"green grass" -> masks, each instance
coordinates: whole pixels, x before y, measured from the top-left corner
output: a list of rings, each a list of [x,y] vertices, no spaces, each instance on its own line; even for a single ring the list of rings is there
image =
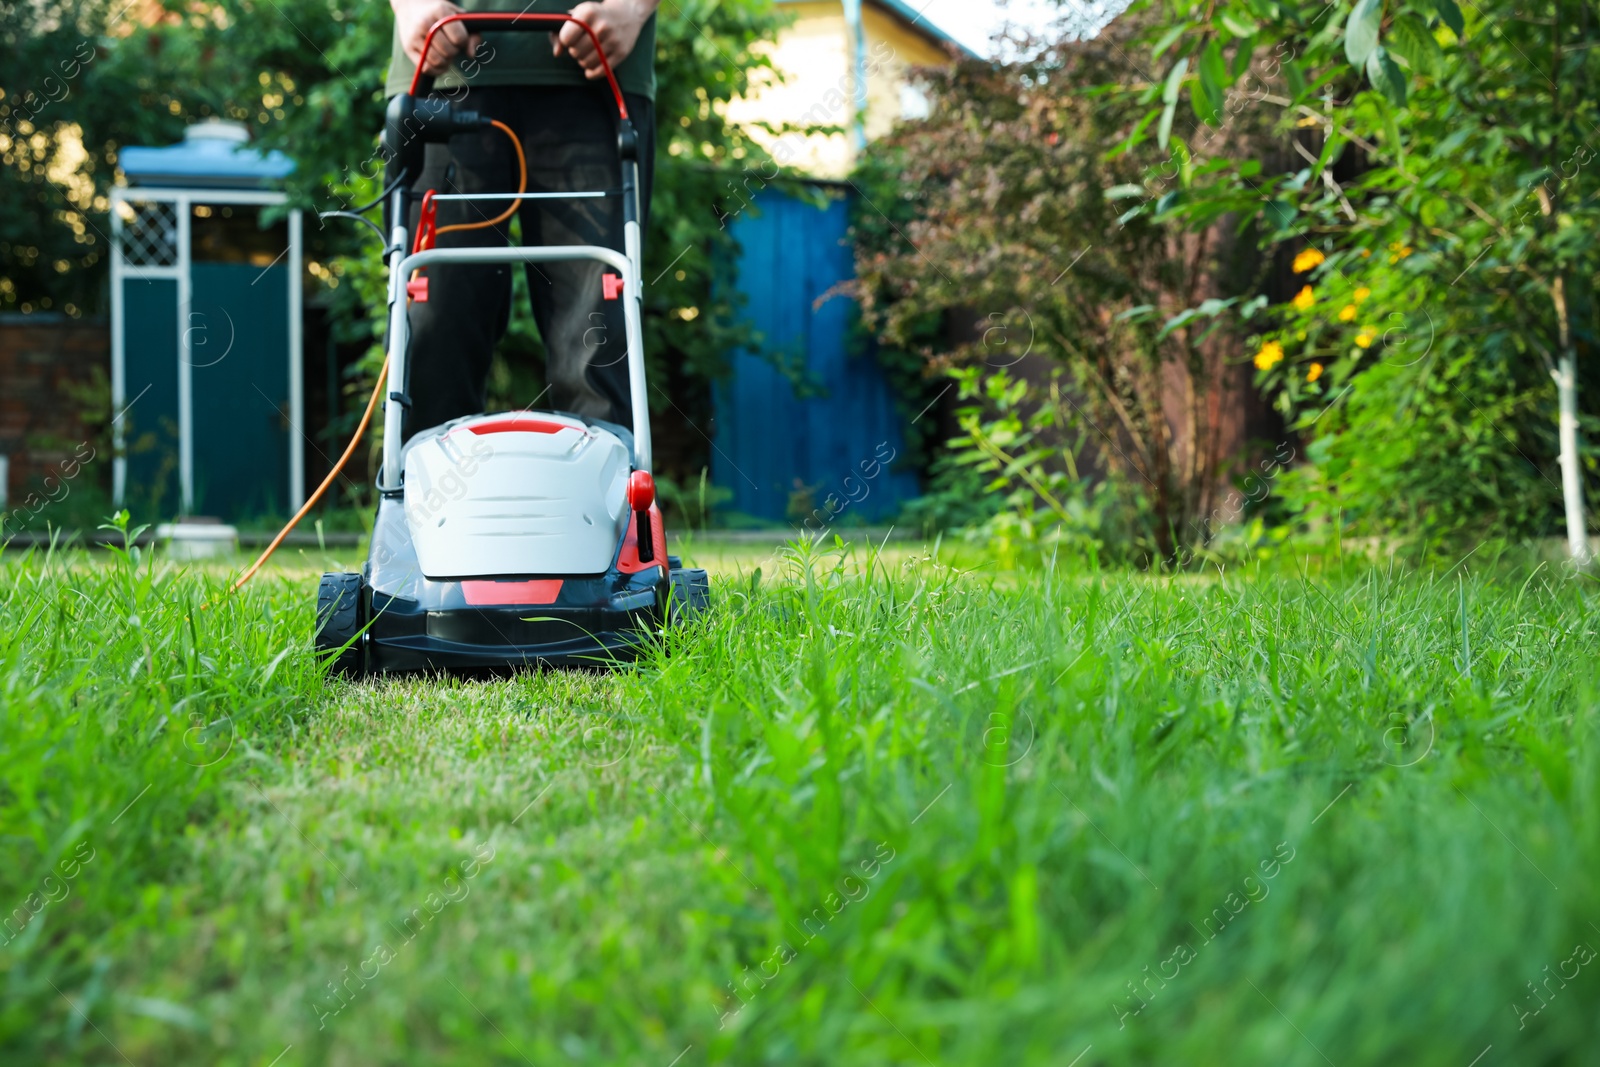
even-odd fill
[[[304,560],[225,598],[223,567],[184,571],[146,558],[8,553],[0,561],[0,910],[14,925],[0,932],[0,1061],[9,1064],[631,1064],[1441,1064],[1563,1063],[1595,1062],[1600,971],[1575,944],[1600,947],[1600,791],[1594,586],[1554,572],[1488,564],[1403,574],[1332,557],[1170,580],[1065,567],[999,576],[909,551],[878,558],[865,549],[766,561],[759,584],[741,560],[715,580],[716,612],[633,671],[528,675],[484,684],[418,678],[359,684],[324,680],[308,650],[313,584]]]

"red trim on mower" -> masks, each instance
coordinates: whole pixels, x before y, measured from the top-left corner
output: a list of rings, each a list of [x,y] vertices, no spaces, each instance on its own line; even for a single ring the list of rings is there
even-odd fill
[[[474,424],[463,427],[476,435],[481,435],[505,432],[526,432],[552,434],[565,430],[581,430],[582,428],[568,424],[530,417],[516,417],[493,422]]]
[[[429,189],[424,193],[419,212],[419,222],[413,243],[412,254],[434,248],[437,235],[437,204],[434,199],[437,190]]]
[[[639,525],[634,520],[628,523],[627,531],[615,567],[620,573],[631,574],[655,567],[661,567],[663,571],[669,573],[666,563],[667,551],[663,516],[658,507],[652,504],[649,509],[653,558],[650,562],[644,562],[639,559],[637,530]]]
[[[546,605],[556,603],[565,580],[561,579],[514,581],[490,580],[465,580],[461,582],[464,598],[469,605],[479,606],[494,605]]]

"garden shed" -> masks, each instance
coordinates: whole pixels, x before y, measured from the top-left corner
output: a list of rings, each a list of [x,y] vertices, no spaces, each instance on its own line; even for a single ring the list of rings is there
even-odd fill
[[[295,209],[264,225],[264,213],[286,202],[279,185],[295,167],[287,155],[250,149],[245,127],[213,120],[192,125],[180,144],[166,147],[126,147],[118,162],[126,182],[112,189],[111,346],[113,405],[119,413],[112,497],[164,514],[207,515],[232,520],[294,510],[304,499],[302,351],[302,215]]]

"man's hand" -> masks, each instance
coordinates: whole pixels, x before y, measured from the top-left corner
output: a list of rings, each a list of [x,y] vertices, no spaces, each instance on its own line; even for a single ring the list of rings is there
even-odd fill
[[[571,9],[570,14],[586,23],[594,30],[606,60],[613,69],[625,60],[634,48],[644,24],[656,10],[659,0],[590,0]],[[604,77],[604,69],[589,34],[575,22],[567,22],[552,37],[553,55],[569,54],[576,60],[589,80]]]
[[[391,0],[399,37],[406,55],[415,63],[419,58],[429,29],[442,18],[463,12],[461,8],[447,0]],[[435,76],[446,71],[456,57],[464,53],[469,56],[474,55],[481,42],[481,35],[469,34],[461,24],[453,23],[446,26],[435,35],[423,73]]]

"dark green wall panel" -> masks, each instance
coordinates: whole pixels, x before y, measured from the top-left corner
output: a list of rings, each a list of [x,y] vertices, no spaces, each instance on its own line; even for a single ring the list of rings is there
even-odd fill
[[[123,280],[124,309],[125,403],[133,402],[121,419],[127,450],[126,504],[137,519],[145,521],[176,515],[180,505],[178,463],[177,280],[133,278]]]
[[[265,269],[247,264],[195,262],[192,266],[192,287],[187,356],[191,364],[195,442],[194,475],[195,513],[233,520],[288,512],[289,383],[288,364],[288,268],[282,264]]]

